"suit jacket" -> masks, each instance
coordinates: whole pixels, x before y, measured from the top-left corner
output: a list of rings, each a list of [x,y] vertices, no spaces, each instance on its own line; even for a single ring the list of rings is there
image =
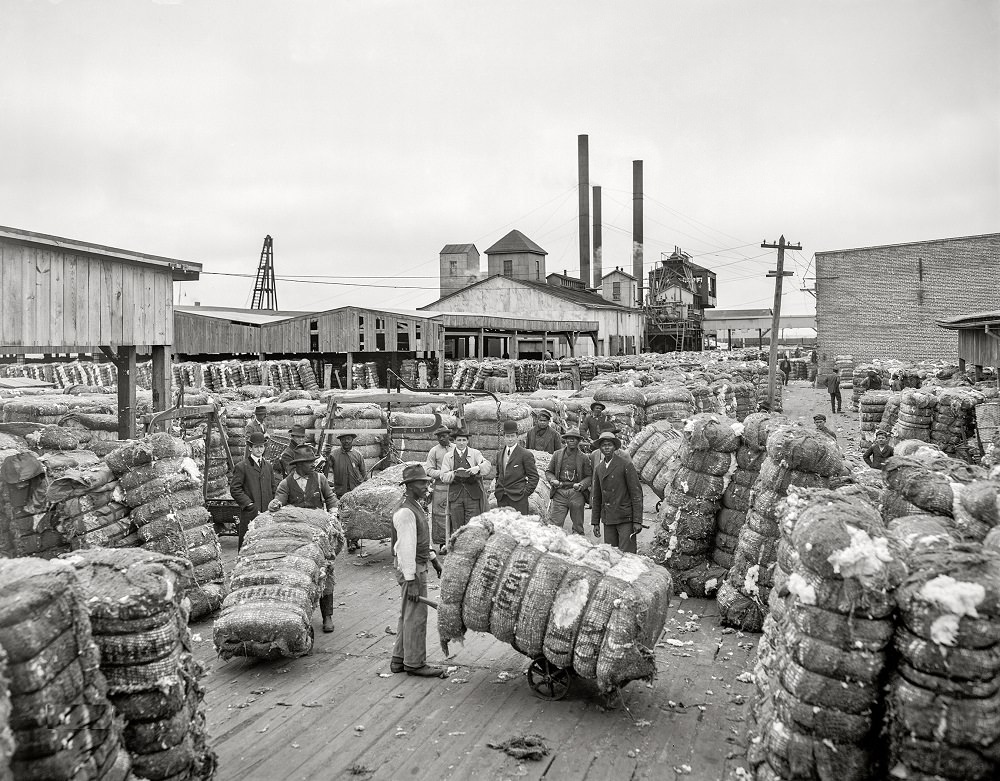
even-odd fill
[[[479,472],[476,478],[479,484],[481,497],[481,512],[488,510],[487,494],[483,481],[491,475],[492,467],[489,461],[484,458],[481,452],[469,446],[466,452],[470,467],[479,467]],[[440,469],[437,473],[438,477],[442,484],[450,487],[456,480],[454,460],[457,449],[454,445],[444,456]]]
[[[264,512],[274,496],[275,482],[273,471],[271,465],[262,459],[260,467],[256,467],[250,459],[246,459],[237,464],[230,478],[230,493],[242,510],[253,507],[259,512]]]
[[[503,464],[503,456],[506,446],[497,453],[497,475],[494,493],[498,500],[505,496],[512,501],[519,501],[531,495],[534,491],[539,481],[539,476],[533,454],[518,443],[515,448],[505,468]]]
[[[592,489],[592,525],[596,526],[602,522],[606,525],[612,525],[631,522],[641,524],[643,500],[642,488],[637,471],[633,464],[615,454],[607,468],[602,460],[594,470]]]

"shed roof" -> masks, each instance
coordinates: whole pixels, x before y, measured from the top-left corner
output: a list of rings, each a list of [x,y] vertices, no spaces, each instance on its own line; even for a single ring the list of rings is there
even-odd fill
[[[471,250],[476,250],[475,244],[471,243],[467,244],[449,244],[444,246],[440,252],[440,254],[467,254]]]
[[[581,306],[598,309],[630,310],[629,308],[609,301],[599,294],[584,290],[577,290],[541,282],[517,279],[495,275],[478,281],[453,293],[438,299],[419,309],[422,310],[433,309],[437,311],[448,308],[439,305],[460,294],[480,286],[485,285],[496,279],[502,279],[507,283],[521,285],[531,288],[565,301]]]
[[[602,281],[613,275],[620,275],[632,280],[636,279],[634,276],[626,272],[619,268],[616,268],[606,274],[602,275]]]
[[[543,255],[547,255],[546,251],[518,230],[514,229],[485,251],[487,255],[496,254],[506,254],[529,253]]]
[[[157,267],[171,270],[173,281],[198,281],[203,264],[185,261],[71,239],[4,226],[0,226],[0,242],[5,240],[29,245],[48,248],[55,248],[73,253],[102,257],[123,262]]]
[[[993,239],[1000,238],[1000,233],[991,233],[975,235],[935,239],[879,245],[874,245],[833,250],[817,251],[814,254],[818,256],[822,255],[843,253],[895,247],[915,246],[973,239]]]
[[[973,329],[978,329],[988,325],[1000,325],[1000,310],[968,314],[949,319],[937,320],[936,322],[939,327],[945,328],[951,330],[959,330],[968,328]]]

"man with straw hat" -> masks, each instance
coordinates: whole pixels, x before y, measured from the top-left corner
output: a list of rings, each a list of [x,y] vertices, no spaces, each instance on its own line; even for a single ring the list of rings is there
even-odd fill
[[[427,579],[428,563],[432,565],[440,578],[442,569],[430,544],[430,534],[426,517],[422,505],[426,498],[432,479],[420,463],[406,466],[401,480],[406,492],[402,505],[393,514],[391,540],[398,583],[401,587],[401,609],[390,666],[392,673],[405,673],[412,676],[441,678],[448,677],[442,668],[426,664],[427,605],[419,600],[427,598]]]
[[[602,457],[594,472],[592,502],[592,524],[594,536],[599,538],[602,521],[604,525],[604,542],[617,547],[623,552],[636,553],[637,536],[642,527],[642,510],[643,500],[642,489],[638,474],[633,464],[615,453],[621,444],[617,436],[608,430],[598,436],[598,447]]]
[[[338,506],[337,499],[325,476],[315,470],[316,452],[310,447],[304,445],[291,460],[292,473],[281,481],[275,493],[275,497],[268,507],[272,512],[286,505],[309,509],[319,509],[330,512]],[[333,578],[327,578],[326,588],[320,599],[320,608],[323,621],[322,630],[326,633],[334,632],[333,611]]]
[[[429,450],[425,464],[425,471],[434,480],[433,484],[431,504],[431,537],[432,542],[440,553],[447,542],[447,522],[449,487],[442,479],[444,460],[453,448],[450,429],[443,425],[434,431],[438,443]]]
[[[592,466],[590,458],[581,452],[579,447],[582,437],[578,429],[574,428],[569,430],[563,435],[564,447],[555,453],[545,473],[547,479],[552,490],[551,497],[549,523],[562,527],[568,512],[570,517],[573,533],[584,535],[584,508],[592,481]]]

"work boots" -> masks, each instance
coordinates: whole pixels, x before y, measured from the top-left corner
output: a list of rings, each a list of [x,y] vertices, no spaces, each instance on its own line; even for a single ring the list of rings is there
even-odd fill
[[[335,628],[333,620],[333,608],[334,606],[332,593],[320,597],[320,609],[323,623],[322,627],[323,633],[332,633]]]

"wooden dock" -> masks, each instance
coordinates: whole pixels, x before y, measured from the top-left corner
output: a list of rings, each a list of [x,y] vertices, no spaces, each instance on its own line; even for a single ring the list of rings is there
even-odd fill
[[[589,682],[576,679],[566,700],[550,703],[534,696],[524,675],[528,659],[488,635],[472,634],[446,661],[438,648],[434,611],[430,611],[428,630],[429,661],[455,668],[448,680],[420,679],[388,671],[400,601],[388,543],[366,543],[365,556],[343,554],[337,563],[336,632],[324,635],[315,616],[316,645],[311,656],[267,663],[236,658],[224,663],[214,655],[211,621],[193,625],[196,654],[209,670],[204,680],[210,736],[219,757],[218,781],[261,779],[592,779],[685,779],[707,781],[736,778],[736,768],[743,766],[745,721],[752,686],[737,677],[751,666],[757,637],[719,627],[717,605],[712,600],[676,599],[657,652],[659,674],[656,683],[633,682],[624,689],[624,707],[610,708]],[[533,732],[542,736],[552,752],[541,761],[517,760],[488,745]],[[223,538],[227,561],[235,555],[235,538]],[[647,494],[648,521],[652,521],[655,496]],[[432,573],[431,598],[436,598],[437,582]]]

